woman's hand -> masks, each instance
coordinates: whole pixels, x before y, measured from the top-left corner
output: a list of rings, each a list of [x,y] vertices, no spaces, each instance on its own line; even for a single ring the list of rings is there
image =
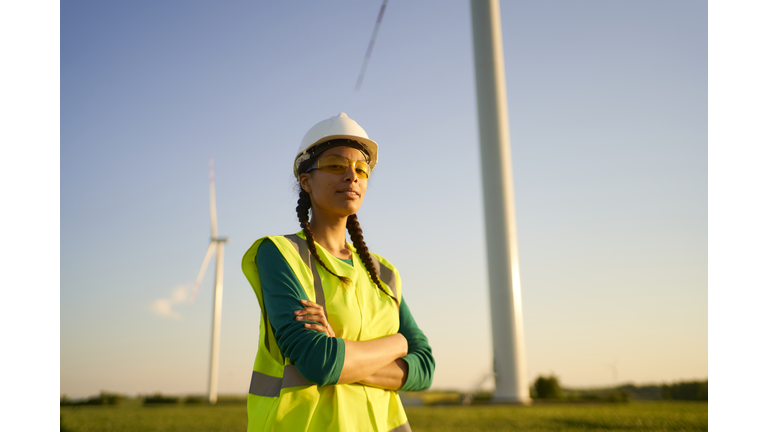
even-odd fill
[[[304,305],[304,309],[301,309],[294,312],[297,321],[315,321],[320,324],[315,324],[305,323],[304,327],[312,329],[325,333],[329,337],[335,337],[335,333],[327,319],[323,307],[313,302],[305,300],[300,301]]]

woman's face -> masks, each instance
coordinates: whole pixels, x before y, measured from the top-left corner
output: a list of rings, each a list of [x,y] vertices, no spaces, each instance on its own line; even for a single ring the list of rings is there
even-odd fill
[[[367,187],[367,179],[360,178],[351,165],[343,174],[335,174],[318,169],[300,175],[299,180],[301,187],[310,194],[312,202],[312,210],[315,215],[322,213],[328,216],[339,216],[344,217],[357,213],[363,201]],[[350,160],[365,161],[365,157],[361,151],[355,148],[342,146],[329,149],[322,153],[318,159],[333,156],[340,156]]]

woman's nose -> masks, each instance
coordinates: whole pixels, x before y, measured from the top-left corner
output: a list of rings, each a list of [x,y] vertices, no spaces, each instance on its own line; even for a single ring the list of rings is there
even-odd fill
[[[353,165],[350,165],[346,172],[345,173],[345,180],[349,180],[348,179],[352,182],[357,182],[359,178]]]

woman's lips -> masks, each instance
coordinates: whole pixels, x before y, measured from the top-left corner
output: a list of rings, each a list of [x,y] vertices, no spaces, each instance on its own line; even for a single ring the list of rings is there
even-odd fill
[[[341,194],[347,198],[351,199],[355,199],[359,198],[360,194],[353,190],[340,190],[342,191],[337,191],[337,193]]]

